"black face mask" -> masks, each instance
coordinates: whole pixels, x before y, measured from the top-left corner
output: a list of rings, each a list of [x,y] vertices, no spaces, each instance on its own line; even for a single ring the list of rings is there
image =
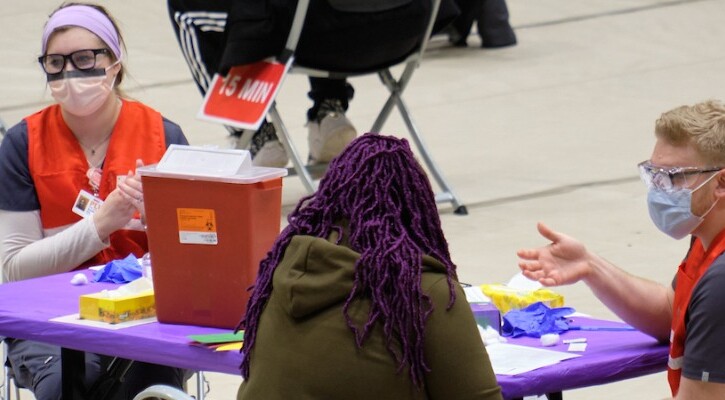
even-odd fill
[[[66,71],[64,70],[58,73],[54,74],[46,74],[48,82],[54,81],[62,79],[83,78],[90,77],[105,76],[106,72],[105,68],[93,68],[95,69],[83,70],[74,70]]]

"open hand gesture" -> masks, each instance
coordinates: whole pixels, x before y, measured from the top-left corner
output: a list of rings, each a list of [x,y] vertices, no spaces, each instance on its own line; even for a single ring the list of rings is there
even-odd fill
[[[543,286],[554,286],[574,283],[582,279],[589,273],[591,257],[583,244],[575,239],[552,230],[542,223],[538,223],[537,228],[540,234],[552,242],[544,247],[518,250],[516,254],[520,257],[519,267],[527,278],[540,282]]]

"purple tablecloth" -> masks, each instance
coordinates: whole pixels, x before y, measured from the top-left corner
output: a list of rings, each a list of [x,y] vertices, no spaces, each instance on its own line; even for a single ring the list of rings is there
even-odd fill
[[[111,330],[51,321],[49,319],[79,312],[79,295],[98,292],[104,289],[113,289],[119,285],[106,283],[92,283],[82,286],[72,286],[69,281],[75,273],[62,274],[0,285],[0,335],[15,338],[36,340],[69,348],[189,369],[238,374],[241,356],[237,351],[215,352],[189,344],[188,335],[219,333],[226,330],[205,327],[152,323],[115,330]],[[91,280],[93,272],[85,271],[86,276]]]
[[[52,276],[0,285],[0,335],[17,338],[42,341],[72,349],[92,352],[189,369],[237,374],[242,355],[235,351],[216,352],[189,344],[188,335],[218,333],[225,330],[204,327],[153,323],[113,330],[49,321],[53,318],[78,312],[79,295],[115,288],[115,284],[93,283],[82,286],[71,286],[70,280],[74,272]],[[521,397],[527,395],[557,392],[568,389],[597,385],[663,371],[666,367],[668,347],[637,331],[570,331],[561,336],[562,340],[575,337],[587,337],[588,347],[582,356],[515,376],[498,375],[498,379],[506,398]],[[576,317],[575,324],[593,326],[616,326],[622,323]],[[538,338],[509,339],[509,343],[540,347]],[[560,344],[548,349],[566,351],[566,345]],[[86,275],[91,279],[92,273],[87,270]]]
[[[511,376],[497,375],[498,381],[502,388],[505,398],[511,398],[557,392],[565,390],[602,384],[664,371],[666,367],[669,345],[659,343],[654,339],[638,331],[589,331],[575,330],[561,334],[559,344],[545,349],[567,352],[568,344],[564,344],[560,341],[575,338],[587,338],[586,352],[578,353],[581,357],[566,360],[554,365],[534,370],[521,375]],[[614,327],[626,325],[620,322],[607,321],[580,317],[575,317],[571,325],[580,326]],[[508,339],[508,343],[542,348],[538,338],[521,337],[514,339]],[[663,380],[662,385],[668,384]]]

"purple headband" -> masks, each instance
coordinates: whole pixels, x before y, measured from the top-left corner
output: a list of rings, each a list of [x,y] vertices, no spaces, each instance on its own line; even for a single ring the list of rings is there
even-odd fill
[[[117,60],[121,60],[122,53],[118,33],[110,19],[100,11],[92,7],[84,5],[74,5],[57,10],[49,19],[44,28],[42,40],[42,55],[46,53],[48,39],[53,32],[60,27],[69,26],[77,26],[86,29],[99,37],[111,50],[114,54]]]

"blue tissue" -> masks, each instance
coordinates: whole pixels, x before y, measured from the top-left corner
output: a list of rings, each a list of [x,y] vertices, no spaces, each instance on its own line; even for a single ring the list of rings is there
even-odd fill
[[[552,333],[561,333],[569,330],[569,324],[565,317],[575,312],[572,307],[550,308],[542,302],[537,302],[519,310],[511,310],[503,316],[502,336],[514,337],[525,336],[539,337],[542,335]]]
[[[94,282],[128,283],[142,277],[142,269],[137,259],[133,254],[129,254],[126,258],[118,260],[113,260],[108,263],[101,269],[95,272],[94,277]]]

